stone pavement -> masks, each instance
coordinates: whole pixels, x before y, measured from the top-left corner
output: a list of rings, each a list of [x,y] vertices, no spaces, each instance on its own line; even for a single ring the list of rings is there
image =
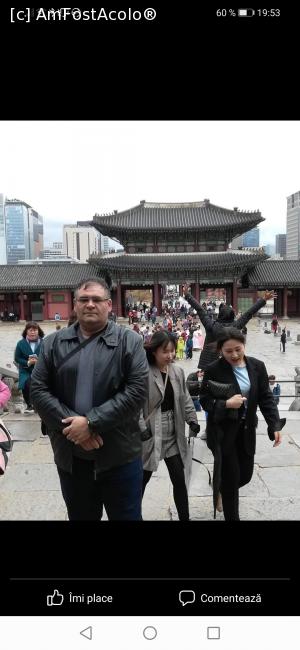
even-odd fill
[[[5,476],[0,478],[0,520],[63,520],[67,518],[64,502],[61,496],[58,476],[53,460],[52,450],[48,437],[41,436],[40,421],[37,415],[13,414],[11,410],[2,417],[13,434],[15,443]],[[260,413],[257,437],[257,453],[255,459],[255,471],[252,481],[240,491],[241,520],[273,520],[277,519],[300,520],[300,412],[287,412],[288,407],[293,399],[294,384],[282,384],[282,393],[287,392],[291,397],[280,399],[280,413],[287,421],[281,446],[274,449],[266,433],[266,425]],[[287,342],[285,354],[279,352],[279,338],[263,333],[263,323],[259,327],[257,318],[248,323],[247,353],[264,360],[269,374],[274,373],[277,379],[294,379],[296,365],[300,366],[300,347],[293,344],[300,332],[300,320],[279,321],[291,330],[292,341]],[[186,470],[192,520],[213,520],[212,491],[208,483],[208,475],[205,468],[191,460],[192,455],[201,459],[212,471],[212,456],[204,442],[198,438],[191,441],[189,452],[190,462]],[[143,516],[145,520],[177,520],[177,515],[172,496],[172,489],[165,464],[162,462],[146,488],[143,504]],[[0,365],[12,364],[14,347],[22,332],[23,324],[0,323]],[[194,352],[193,359],[180,362],[186,374],[196,369],[200,352]],[[55,331],[55,322],[41,323],[46,334]],[[202,412],[198,414],[202,432],[204,429],[204,416]],[[224,515],[217,513],[217,519],[222,520]]]

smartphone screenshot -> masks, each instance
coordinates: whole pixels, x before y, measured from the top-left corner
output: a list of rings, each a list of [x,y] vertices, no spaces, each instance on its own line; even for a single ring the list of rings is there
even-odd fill
[[[201,647],[223,650],[296,648],[299,644],[299,573],[297,553],[300,513],[300,200],[299,172],[300,123],[297,111],[298,9],[281,3],[271,7],[223,5],[111,5],[52,8],[9,6],[0,9],[5,45],[0,112],[0,436],[1,648],[121,647],[125,649]]]

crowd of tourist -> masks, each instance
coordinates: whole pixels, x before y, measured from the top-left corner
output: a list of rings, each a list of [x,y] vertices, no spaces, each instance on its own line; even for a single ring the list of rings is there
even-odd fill
[[[175,303],[174,307],[171,302],[164,305],[159,320],[157,314],[157,309],[156,305],[136,304],[132,306],[127,305],[127,315],[132,329],[143,337],[144,343],[149,344],[154,333],[161,331],[166,331],[174,338],[176,358],[181,359],[192,359],[194,350],[201,351],[204,343],[204,337],[201,328],[200,320],[193,308],[185,304],[180,305],[180,302]],[[216,303],[203,303],[204,309],[214,318]]]

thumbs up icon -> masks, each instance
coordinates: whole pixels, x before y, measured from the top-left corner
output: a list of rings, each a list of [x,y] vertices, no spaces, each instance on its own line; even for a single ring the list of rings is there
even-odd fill
[[[47,595],[47,606],[58,605],[62,605],[64,598],[64,596],[58,592],[59,591],[55,589],[53,593],[53,595]]]

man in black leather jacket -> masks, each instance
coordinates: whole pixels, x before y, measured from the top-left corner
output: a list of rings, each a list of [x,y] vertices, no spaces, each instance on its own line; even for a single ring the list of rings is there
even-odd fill
[[[114,520],[140,520],[142,487],[141,435],[138,422],[140,410],[146,397],[148,388],[148,365],[142,339],[138,334],[124,327],[120,327],[108,318],[112,308],[109,288],[104,280],[93,278],[82,282],[75,292],[75,310],[78,322],[45,338],[39,360],[32,375],[31,390],[32,403],[47,427],[70,520],[101,520],[104,505],[109,519]]]

